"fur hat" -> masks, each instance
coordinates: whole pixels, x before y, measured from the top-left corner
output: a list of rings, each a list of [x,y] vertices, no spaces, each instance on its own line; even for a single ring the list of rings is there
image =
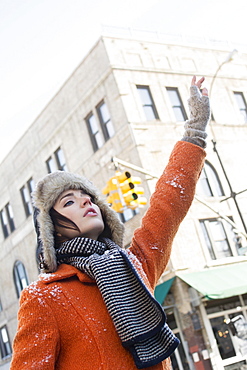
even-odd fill
[[[54,272],[57,268],[57,264],[54,243],[54,235],[55,229],[49,212],[55,203],[61,193],[69,189],[82,190],[93,198],[96,205],[100,208],[105,225],[105,229],[108,228],[110,232],[112,240],[117,244],[122,247],[124,230],[124,226],[120,221],[115,211],[111,209],[107,203],[100,198],[97,190],[89,180],[79,175],[63,171],[57,171],[47,175],[37,183],[36,188],[32,195],[34,207],[37,209],[34,213],[34,221],[38,239],[38,245],[41,246],[43,257],[44,266],[43,271],[48,272]]]

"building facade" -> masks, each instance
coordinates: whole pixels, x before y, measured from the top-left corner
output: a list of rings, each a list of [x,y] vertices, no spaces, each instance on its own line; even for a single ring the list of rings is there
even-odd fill
[[[156,291],[157,298],[165,308],[169,324],[181,341],[181,345],[172,357],[173,369],[244,369],[247,365],[247,284],[246,280],[247,256],[247,179],[245,173],[247,166],[247,54],[243,53],[235,60],[223,63],[231,50],[179,45],[158,41],[151,41],[105,36],[99,40],[3,161],[0,165],[0,213],[1,219],[0,242],[0,348],[1,352],[0,369],[8,370],[12,352],[11,345],[16,331],[18,304],[21,291],[27,284],[37,279],[39,272],[36,254],[36,236],[33,228],[31,194],[36,182],[47,173],[57,169],[78,173],[87,177],[100,189],[104,188],[109,178],[115,175],[115,167],[112,157],[119,159],[119,170],[130,170],[133,175],[141,177],[147,199],[153,193],[157,178],[164,169],[174,144],[183,136],[184,122],[189,116],[187,102],[192,75],[205,76],[212,100],[212,118],[208,131],[207,159],[197,189],[196,197],[175,239],[171,259]],[[125,246],[129,245],[133,231],[139,224],[148,204],[142,208],[128,210],[118,216],[126,223]]]

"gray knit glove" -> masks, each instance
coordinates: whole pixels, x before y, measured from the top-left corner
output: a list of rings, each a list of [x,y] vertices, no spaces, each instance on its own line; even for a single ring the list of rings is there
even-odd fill
[[[208,96],[202,95],[200,91],[197,86],[194,85],[190,87],[190,98],[188,99],[188,103],[190,111],[190,119],[185,122],[185,132],[182,140],[190,142],[200,146],[205,149],[206,145],[206,136],[207,138],[206,127],[210,118],[210,105]]]

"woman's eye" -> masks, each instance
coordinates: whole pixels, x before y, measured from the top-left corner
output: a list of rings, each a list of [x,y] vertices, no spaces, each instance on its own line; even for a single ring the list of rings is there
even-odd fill
[[[68,201],[64,204],[64,208],[65,207],[72,205],[74,203],[71,199],[70,201]]]

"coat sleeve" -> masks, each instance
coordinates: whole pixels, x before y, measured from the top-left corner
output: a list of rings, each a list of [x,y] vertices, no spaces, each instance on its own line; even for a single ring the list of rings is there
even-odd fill
[[[150,202],[150,206],[143,218],[141,225],[134,233],[130,250],[138,259],[141,263],[145,273],[153,289],[157,283],[167,264],[170,257],[172,242],[178,229],[180,224],[186,215],[194,197],[196,184],[200,175],[203,166],[206,153],[201,147],[184,141],[179,141],[175,146],[171,154],[168,164],[156,185],[155,191],[151,197]]]
[[[29,291],[24,291],[21,298],[20,307],[18,314],[18,329],[13,344],[13,355],[11,363],[10,370],[25,370],[30,369],[41,370],[50,370],[55,369],[56,358],[59,350],[59,339],[56,320],[54,318],[51,310],[43,297],[35,295],[31,297]]]

